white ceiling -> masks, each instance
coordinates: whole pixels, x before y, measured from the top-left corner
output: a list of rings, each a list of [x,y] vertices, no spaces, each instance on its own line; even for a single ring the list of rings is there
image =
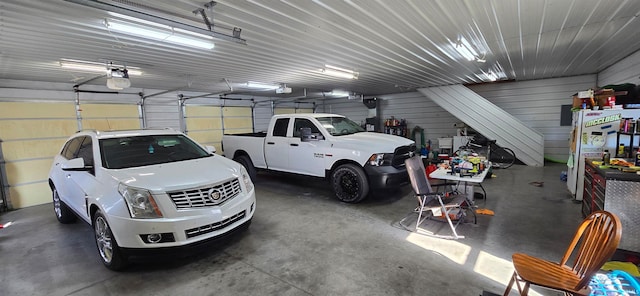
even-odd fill
[[[214,25],[214,31],[231,35],[229,28],[238,27],[247,45],[225,40],[216,40],[214,50],[201,50],[109,32],[103,24],[104,19],[112,16],[106,11],[62,0],[0,0],[0,79],[12,79],[57,82],[80,82],[96,75],[60,69],[59,62],[61,58],[101,62],[110,61],[143,68],[144,76],[132,77],[132,86],[141,88],[194,90],[210,92],[228,92],[227,80],[236,92],[248,91],[239,87],[244,82],[285,83],[295,91],[288,96],[299,96],[304,87],[311,92],[342,89],[370,95],[404,92],[420,87],[462,83],[470,84],[488,81],[482,73],[499,68],[504,70],[506,80],[526,80],[596,73],[640,49],[640,0],[406,0],[398,1],[376,0],[300,0],[258,1],[222,0],[205,12]],[[210,1],[184,0],[99,0],[103,3],[137,11],[205,29],[203,18],[193,13]],[[461,37],[468,39],[478,51],[486,51],[485,63],[468,61],[455,51],[452,43]],[[359,80],[348,80],[326,76],[318,71],[325,63],[359,71]],[[90,82],[105,85],[104,78]],[[274,91],[264,92],[264,96],[273,96]]]

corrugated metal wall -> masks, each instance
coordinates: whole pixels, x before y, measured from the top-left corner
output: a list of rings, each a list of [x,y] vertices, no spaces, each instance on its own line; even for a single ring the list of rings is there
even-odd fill
[[[324,113],[330,113],[343,115],[358,123],[364,122],[364,121],[369,115],[368,110],[363,103],[359,100],[349,100],[345,98],[341,98],[337,99],[328,99],[324,101],[317,111]]]
[[[596,83],[596,75],[584,75],[562,78],[546,79],[507,83],[494,83],[469,86],[472,90],[520,120],[529,127],[536,130],[544,135],[544,154],[547,159],[560,162],[566,162],[569,154],[568,142],[571,126],[560,126],[561,105],[572,104],[572,95],[579,91],[595,87]]]
[[[598,86],[603,86],[611,84],[634,83],[632,84],[640,85],[640,51],[637,51],[626,58],[620,61],[599,73],[597,78],[598,80]]]
[[[473,90],[488,100],[521,120],[527,125],[543,134],[545,139],[545,157],[552,160],[563,162],[568,158],[568,140],[571,127],[560,126],[560,117],[561,105],[572,103],[572,95],[578,91],[585,90],[595,87],[596,81],[596,74],[579,76],[517,82],[492,83],[468,86]],[[437,138],[444,137],[451,137],[457,133],[454,124],[460,122],[457,118],[417,92],[381,96],[378,105],[381,119],[393,116],[400,119],[406,119],[410,131],[417,125],[424,129],[425,138],[432,140],[432,148],[437,149]],[[359,113],[362,118],[366,118],[367,108],[361,103],[344,100],[328,100],[319,108],[327,112],[344,114],[356,120]]]

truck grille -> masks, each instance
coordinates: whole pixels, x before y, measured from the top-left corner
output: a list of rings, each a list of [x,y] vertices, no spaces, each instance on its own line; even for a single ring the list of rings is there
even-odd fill
[[[413,156],[416,150],[416,148],[415,144],[411,144],[413,145],[401,146],[395,149],[394,154],[392,161],[392,166],[396,168],[400,168],[405,166],[404,161],[409,158]]]
[[[168,192],[167,193],[174,203],[177,209],[182,209],[206,207],[217,206],[238,195],[241,191],[240,183],[237,178],[217,185],[191,189],[178,191]]]
[[[232,224],[242,219],[246,216],[246,212],[244,211],[239,213],[221,221],[211,224],[209,224],[194,228],[185,230],[185,235],[186,233],[187,238],[191,238],[208,233],[223,229]]]

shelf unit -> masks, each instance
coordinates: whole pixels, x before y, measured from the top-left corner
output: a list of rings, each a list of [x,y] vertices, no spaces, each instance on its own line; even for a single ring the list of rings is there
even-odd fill
[[[617,132],[616,148],[616,154],[615,152],[616,157],[625,158],[631,158],[633,157],[634,145],[634,140],[636,136],[640,136],[640,133],[621,132]],[[629,139],[629,143],[628,147],[630,147],[627,153],[626,149],[626,147],[622,154],[619,153],[618,148],[620,144],[621,140],[621,136],[627,136]]]

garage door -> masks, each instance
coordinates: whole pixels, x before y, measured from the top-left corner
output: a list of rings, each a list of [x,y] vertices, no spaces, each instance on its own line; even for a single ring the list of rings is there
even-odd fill
[[[74,103],[64,103],[34,102],[27,103],[20,102],[0,102],[0,129],[1,151],[5,161],[4,168],[6,182],[4,190],[10,197],[9,208],[19,208],[51,202],[51,194],[47,184],[48,172],[54,155],[58,153],[60,148],[66,139],[77,130],[77,122]]]
[[[82,129],[109,130],[120,130],[141,129],[141,117],[139,113],[139,106],[131,104],[114,104],[95,103],[91,104],[80,104],[80,112],[82,119]]]
[[[274,115],[284,114],[299,113],[313,113],[313,109],[311,108],[275,108],[274,111]]]
[[[221,146],[221,142],[223,133],[244,133],[253,131],[252,113],[250,107],[233,107],[207,106],[191,106],[187,105],[185,108],[185,122],[187,134],[202,145],[211,145],[215,147],[218,153],[222,153]]]

